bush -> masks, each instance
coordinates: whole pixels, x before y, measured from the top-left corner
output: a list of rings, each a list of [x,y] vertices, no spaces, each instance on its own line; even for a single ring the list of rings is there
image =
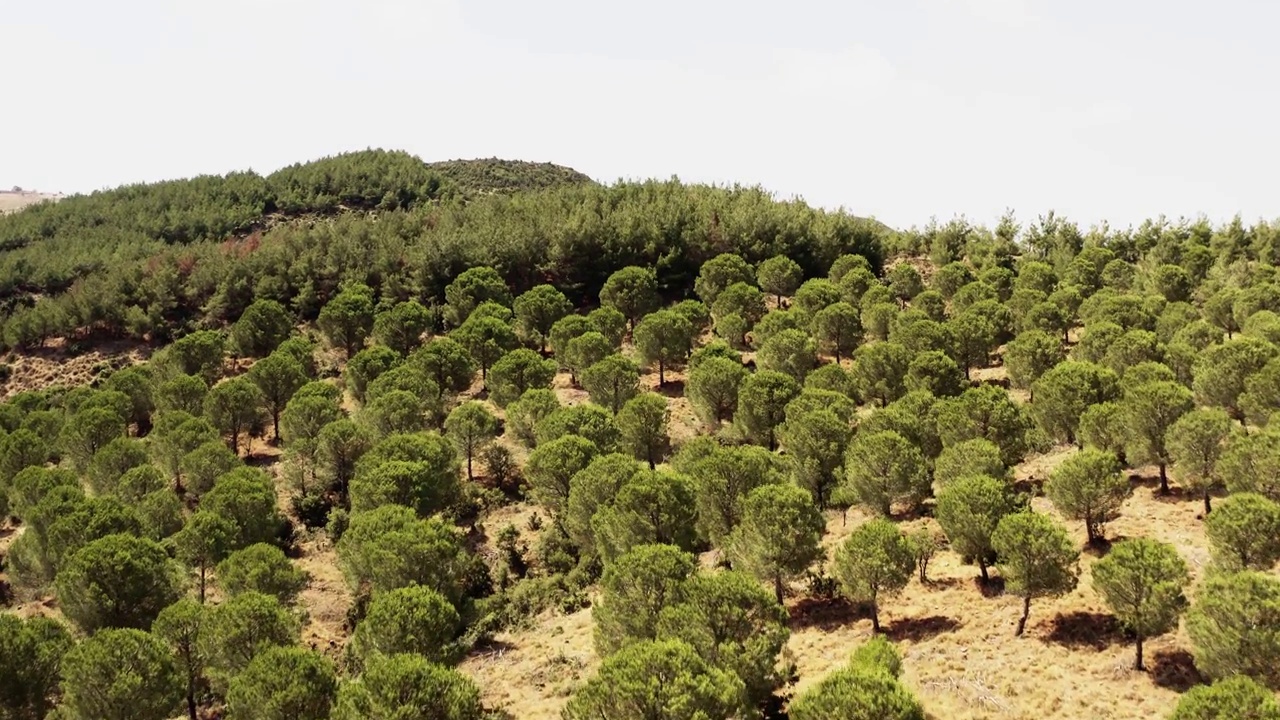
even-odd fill
[[[294,514],[309,529],[325,527],[329,521],[333,507],[332,501],[325,492],[317,488],[310,488],[294,495],[291,499],[291,507]]]
[[[589,598],[585,583],[575,583],[573,574],[555,574],[522,579],[489,597],[476,602],[476,613],[491,632],[526,627],[538,616],[548,609],[555,609],[561,612],[570,613],[589,605]]]
[[[486,469],[488,477],[493,486],[510,497],[519,498],[522,484],[522,478],[519,466],[510,450],[504,446],[496,443],[492,443],[485,446],[480,453],[481,462]]]
[[[1280,707],[1273,693],[1246,676],[1235,676],[1207,686],[1197,686],[1183,695],[1169,720],[1280,720]]]
[[[900,676],[902,668],[902,661],[901,654],[893,644],[881,635],[876,635],[858,647],[853,653],[850,661],[852,665],[885,672],[895,678]]]
[[[230,596],[252,591],[275,596],[283,602],[291,602],[306,583],[306,574],[294,566],[279,548],[262,542],[235,552],[230,555],[217,566],[217,582]]]
[[[331,542],[336,544],[342,537],[349,525],[350,519],[348,512],[345,509],[339,508],[330,513],[328,521],[325,526],[326,531],[329,536]]]

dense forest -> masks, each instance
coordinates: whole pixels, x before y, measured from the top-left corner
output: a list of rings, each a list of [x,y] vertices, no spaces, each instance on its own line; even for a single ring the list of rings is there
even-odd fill
[[[1280,431],[1269,422],[1280,409],[1280,232],[1268,224],[1151,221],[1133,230],[1085,230],[1049,212],[1024,228],[1010,214],[991,230],[959,219],[904,231],[749,189],[656,182],[598,185],[554,166],[422,162],[401,153],[364,152],[288,168],[265,178],[249,173],[132,187],[42,205],[0,220],[9,360],[56,345],[65,357],[105,339],[132,338],[155,350],[145,363],[102,367],[92,385],[30,388],[0,403],[0,595],[15,611],[0,613],[0,718],[160,720],[176,716],[262,720],[550,717],[493,701],[495,688],[476,682],[475,659],[510,649],[544,617],[589,614],[591,663],[550,704],[564,720],[715,720],[726,718],[913,720],[949,717],[1280,718]],[[993,647],[1008,674],[1011,657],[1092,659],[1117,644],[1126,658],[1081,705],[984,689],[959,711],[943,706],[925,676],[934,637],[991,621],[972,662]],[[852,628],[862,634],[817,670],[793,640]],[[339,574],[338,637],[315,632],[328,616],[315,575],[331,565]],[[1070,616],[1064,598],[1085,596],[1098,609],[1081,624],[1092,640],[1053,639]],[[1193,523],[1185,534],[1153,519],[1173,512]],[[1179,650],[1188,656],[1175,683],[1162,668]]]
[[[814,274],[844,252],[860,252],[879,264],[879,241],[885,230],[880,224],[842,214],[816,211],[799,202],[779,202],[760,189],[688,186],[675,182],[622,183],[608,187],[583,182],[576,172],[485,161],[428,165],[406,154],[376,151],[346,155],[283,169],[265,178],[249,173],[130,187],[43,204],[0,220],[0,298],[5,342],[11,347],[36,348],[51,337],[84,336],[168,339],[202,327],[216,327],[236,319],[256,297],[279,301],[303,320],[312,319],[344,282],[362,282],[390,301],[418,298],[432,308],[443,305],[446,285],[468,266],[494,266],[516,292],[547,281],[563,289],[576,304],[592,300],[612,269],[638,263],[657,270],[664,295],[684,296],[703,261],[721,252],[736,252],[753,261],[781,253],[793,257]]]

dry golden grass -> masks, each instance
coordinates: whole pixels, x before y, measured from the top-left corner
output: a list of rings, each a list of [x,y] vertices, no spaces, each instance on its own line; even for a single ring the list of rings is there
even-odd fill
[[[91,384],[107,367],[121,367],[143,362],[151,355],[151,348],[145,344],[127,341],[116,341],[100,344],[76,355],[68,354],[64,340],[56,339],[48,342],[46,348],[30,352],[13,352],[5,360],[10,367],[10,379],[0,384],[0,401],[20,392],[39,390],[55,386],[72,387]]]
[[[307,611],[306,622],[302,630],[302,639],[305,644],[337,660],[348,638],[347,622],[353,599],[338,565],[336,552],[328,537],[321,532],[299,543],[300,556],[294,561],[296,566],[307,573],[309,580],[297,599],[297,605]]]
[[[1147,641],[1147,673],[1132,670],[1133,648],[1090,585],[1090,570],[1097,551],[1082,551],[1078,588],[1062,598],[1034,600],[1025,636],[1014,637],[1021,602],[980,586],[976,566],[964,565],[956,554],[943,549],[930,565],[930,584],[913,581],[900,596],[883,601],[880,618],[886,633],[899,645],[904,657],[904,681],[918,694],[931,716],[940,719],[1142,719],[1165,716],[1172,710],[1181,691],[1198,681],[1183,631]],[[468,659],[461,668],[482,686],[487,701],[520,717],[535,720],[556,718],[574,687],[584,681],[595,663],[588,609],[569,616],[546,616],[532,628],[502,635],[497,649]],[[792,636],[787,649],[798,670],[794,691],[801,692],[847,662],[851,650],[871,636],[870,620],[860,610],[841,602],[826,603],[804,598],[804,588],[796,584],[787,604],[792,616]],[[1173,544],[1189,564],[1194,581],[1202,577],[1209,555],[1195,498],[1154,495],[1153,468],[1135,472],[1134,492],[1107,531],[1111,539],[1146,536]],[[1067,445],[1031,458],[1014,470],[1017,479],[1041,481],[1074,450]],[[868,516],[854,508],[846,515],[831,511],[823,544],[829,553]],[[1065,522],[1074,539],[1084,548],[1084,529],[1079,522]],[[1045,498],[1035,498],[1034,509],[1056,515]],[[908,529],[933,520],[919,519],[903,523]],[[707,556],[702,564],[709,567],[715,559]]]
[[[569,372],[559,372],[553,380],[552,389],[562,406],[573,406],[587,403],[589,399],[588,393],[574,383]]]
[[[1167,716],[1176,703],[1179,691],[1196,680],[1185,635],[1177,633],[1148,642],[1148,673],[1132,671],[1133,645],[1122,633],[1090,585],[1093,551],[1082,552],[1080,584],[1063,598],[1033,601],[1027,633],[1019,639],[1013,635],[1020,609],[1017,598],[983,595],[975,567],[962,565],[959,556],[943,550],[930,565],[930,585],[912,582],[901,596],[883,602],[880,619],[889,637],[898,642],[904,656],[904,681],[918,693],[928,712],[936,718],[1061,718],[1065,720],[1147,718]],[[793,634],[789,647],[797,662],[800,692],[848,660],[850,650],[870,636],[870,621],[844,604],[820,609],[811,620],[804,601],[792,602]],[[1146,536],[1173,544],[1188,562],[1194,579],[1201,575],[1209,554],[1194,499],[1156,497],[1145,478],[1124,506],[1121,517],[1107,528],[1110,538]],[[1043,477],[1072,450],[1064,449],[1033,459],[1019,469],[1019,477]],[[865,518],[851,512],[847,528],[836,514],[829,523],[828,546]],[[1084,528],[1077,522],[1065,524],[1083,548]],[[1055,514],[1045,498],[1034,499],[1035,510]]]
[[[462,663],[460,670],[475,680],[481,689],[484,701],[489,707],[505,709],[521,720],[555,720],[574,691],[594,673],[599,663],[593,648],[591,610],[587,608],[568,615],[546,615],[531,628],[515,633],[500,633],[490,647],[469,657]]]

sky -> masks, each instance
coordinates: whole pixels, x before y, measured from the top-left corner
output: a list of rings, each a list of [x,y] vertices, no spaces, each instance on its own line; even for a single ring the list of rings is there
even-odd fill
[[[0,185],[68,192],[250,168],[263,173],[296,162],[368,147],[407,150],[426,160],[496,157],[567,164],[603,182],[652,177],[753,185],[907,227],[961,215],[988,224],[1010,208],[1025,222],[1052,208],[1085,226],[1104,220],[1119,228],[1156,216],[1280,218],[1280,42],[1280,4],[1269,0],[1073,0],[789,0],[652,0],[624,3],[589,0],[115,0],[0,0]]]

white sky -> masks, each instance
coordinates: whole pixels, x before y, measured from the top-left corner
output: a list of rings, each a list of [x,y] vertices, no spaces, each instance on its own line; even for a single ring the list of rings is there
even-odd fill
[[[600,180],[679,176],[686,181],[743,182],[905,226],[961,214],[988,223],[1010,206],[1025,220],[1052,208],[1085,225],[1104,219],[1122,227],[1156,214],[1279,217],[1280,4],[1269,0],[898,0],[864,1],[656,0],[624,3],[600,0],[0,0],[0,184],[68,192],[250,167],[264,173],[286,164],[364,147],[403,148],[427,160],[493,156],[568,164]]]

